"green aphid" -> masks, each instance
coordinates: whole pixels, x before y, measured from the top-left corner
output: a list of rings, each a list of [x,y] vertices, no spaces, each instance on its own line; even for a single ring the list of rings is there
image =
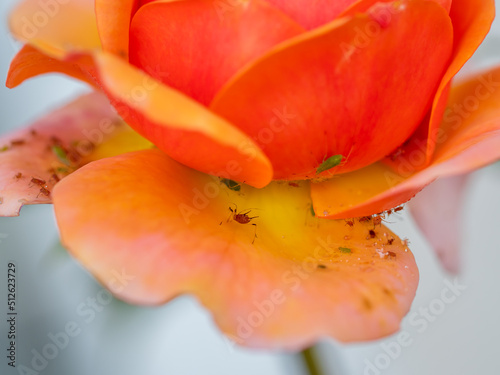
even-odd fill
[[[8,150],[9,148],[9,146],[4,146],[0,148],[0,152],[4,152]]]
[[[63,148],[57,145],[53,146],[52,147],[52,151],[56,156],[60,162],[68,166],[72,165],[70,164],[72,163],[68,160],[66,152]]]
[[[337,166],[342,162],[343,156],[339,154],[340,155],[335,155],[330,157],[324,161],[322,163],[317,169],[316,172],[317,175],[323,172],[333,168]]]
[[[339,248],[339,249],[342,253],[351,254],[352,252],[350,248],[340,247]]]
[[[312,216],[314,217],[316,216],[315,213],[313,205],[311,203],[310,207],[310,211]]]
[[[229,179],[223,178],[221,178],[220,181],[224,184],[231,190],[236,191],[240,191],[241,189],[241,188],[240,184],[235,181]]]
[[[64,174],[69,173],[69,170],[67,168],[61,167],[59,167],[56,169],[57,173]]]

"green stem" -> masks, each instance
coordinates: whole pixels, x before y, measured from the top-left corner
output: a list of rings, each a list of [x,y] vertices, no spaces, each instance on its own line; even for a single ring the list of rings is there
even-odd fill
[[[313,345],[312,347],[305,349],[301,352],[300,353],[301,356],[307,371],[306,375],[322,375],[323,373],[319,362],[316,348]]]

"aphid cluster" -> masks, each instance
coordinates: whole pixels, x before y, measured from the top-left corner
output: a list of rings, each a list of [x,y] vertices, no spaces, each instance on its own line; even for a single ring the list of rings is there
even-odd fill
[[[33,177],[32,178],[30,182],[40,187],[39,192],[39,193],[37,196],[37,197],[41,194],[47,196],[45,197],[49,197],[50,195],[50,190],[49,190],[45,180]]]

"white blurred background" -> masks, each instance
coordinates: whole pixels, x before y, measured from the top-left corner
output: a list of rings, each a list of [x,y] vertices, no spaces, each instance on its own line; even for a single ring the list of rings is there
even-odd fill
[[[102,288],[58,245],[58,237],[51,206],[24,207],[19,218],[0,218],[0,374],[24,374],[7,366],[6,287],[6,263],[13,260],[17,265],[18,340],[17,363],[31,368],[32,350],[40,351],[49,341],[48,334],[62,331],[68,322],[75,321],[83,330],[39,373],[50,375],[125,375],[148,374],[187,375],[197,374],[220,375],[229,374],[298,375],[304,373],[300,363],[293,355],[235,348],[224,339],[212,322],[210,316],[192,297],[182,297],[160,308],[140,308],[115,301],[96,313],[93,322],[85,323],[76,311],[79,305],[96,296]],[[342,345],[326,340],[320,344],[322,360],[327,366],[329,375],[427,374],[484,375],[500,373],[500,230],[500,166],[496,164],[475,173],[468,187],[462,235],[463,270],[459,279],[467,288],[454,302],[446,305],[443,312],[420,325],[410,324],[408,317],[401,328],[409,334],[411,344],[386,363],[388,347],[395,351],[396,336],[368,344]],[[33,79],[13,90],[0,87],[1,118],[0,134],[29,123],[39,116],[86,91],[88,87],[58,75],[49,75]],[[444,280],[453,280],[454,276],[446,274],[441,268],[429,245],[408,215],[404,214],[399,222],[388,225],[401,237],[409,238],[421,272],[421,281],[411,314],[420,314],[420,309],[429,307],[445,287]],[[3,0],[0,6],[0,77],[4,82],[10,61],[20,46],[8,33],[6,17],[15,0]],[[493,31],[464,72],[500,63],[500,23],[496,22]],[[387,367],[381,370],[373,368],[370,364]]]

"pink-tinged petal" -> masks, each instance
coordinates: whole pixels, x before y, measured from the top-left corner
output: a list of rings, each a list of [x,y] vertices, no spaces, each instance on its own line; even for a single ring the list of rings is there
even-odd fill
[[[227,5],[227,9],[219,9],[213,0],[186,0],[182,1],[158,1],[142,7],[134,16],[131,27],[130,44],[130,62],[165,84],[181,91],[203,104],[208,105],[218,91],[241,67],[265,53],[276,44],[302,33],[304,29],[279,11],[262,0],[238,1],[231,5]]]
[[[92,160],[151,146],[124,124],[113,110],[105,96],[99,93],[93,93],[84,96],[44,117],[28,127],[0,138],[0,216],[17,216],[22,206],[26,204],[51,203],[51,190],[56,183],[78,168]],[[128,142],[122,142],[126,138]]]
[[[460,266],[461,224],[462,220],[463,196],[466,187],[467,175],[457,176],[439,179],[427,187],[412,200],[408,204],[411,214],[436,253],[442,264],[449,271],[455,273],[459,272]]]
[[[63,57],[69,49],[76,50],[83,50],[100,49],[101,45],[97,29],[93,0],[73,0],[60,3],[56,1],[46,2],[35,0],[23,0],[14,9],[9,18],[9,24],[11,31],[16,38],[36,46],[51,57]]]
[[[243,185],[231,190],[218,179],[182,166],[158,150],[148,150],[96,161],[77,171],[57,185],[54,191],[54,207],[63,242],[75,257],[117,296],[129,302],[149,305],[163,303],[183,293],[193,294],[210,310],[221,329],[239,344],[257,347],[300,349],[323,337],[330,336],[343,341],[374,339],[395,332],[402,318],[408,311],[418,283],[418,273],[413,256],[402,241],[384,227],[357,222],[351,227],[342,221],[316,219],[311,213],[308,184],[273,183],[262,190]],[[116,273],[124,275],[122,286],[116,280]],[[241,215],[237,221],[230,209]]]
[[[387,210],[406,202],[426,186],[437,178],[463,174],[484,166],[500,159],[500,68],[496,68],[471,78],[453,89],[438,136],[437,147],[431,165],[419,172],[415,172],[415,165],[420,165],[426,157],[426,144],[406,156],[406,163],[401,163],[396,171],[384,164],[378,163],[354,172],[338,176],[328,181],[312,185],[311,191],[315,210],[318,216],[333,218],[355,217],[373,214]]]
[[[97,23],[100,39],[102,44],[103,50],[128,59],[129,45],[129,33],[131,20],[139,5],[140,0],[95,0],[95,10]]]
[[[408,162],[404,154],[409,154],[426,146],[426,159],[414,167],[415,171],[422,169],[431,163],[433,154],[439,141],[439,129],[448,99],[451,81],[480,45],[489,31],[495,16],[495,0],[478,1],[474,0],[453,0],[450,12],[454,31],[454,44],[452,60],[440,84],[434,100],[430,117],[425,120],[412,138],[402,148],[403,153],[394,160],[387,160],[388,164],[393,165],[397,169],[399,164],[404,164]]]
[[[327,178],[336,173],[344,173],[364,167],[382,158],[406,140],[415,130],[428,111],[432,97],[448,63],[452,47],[452,26],[447,12],[436,3],[427,1],[400,1],[393,3],[378,3],[366,13],[345,17],[324,27],[302,35],[280,45],[267,55],[238,73],[218,94],[210,106],[214,111],[230,121],[255,140],[271,161],[275,172],[274,179],[301,179],[318,177],[317,169],[327,159],[335,155],[342,155],[343,159],[339,166],[318,176]],[[290,117],[284,118],[283,111]]]

